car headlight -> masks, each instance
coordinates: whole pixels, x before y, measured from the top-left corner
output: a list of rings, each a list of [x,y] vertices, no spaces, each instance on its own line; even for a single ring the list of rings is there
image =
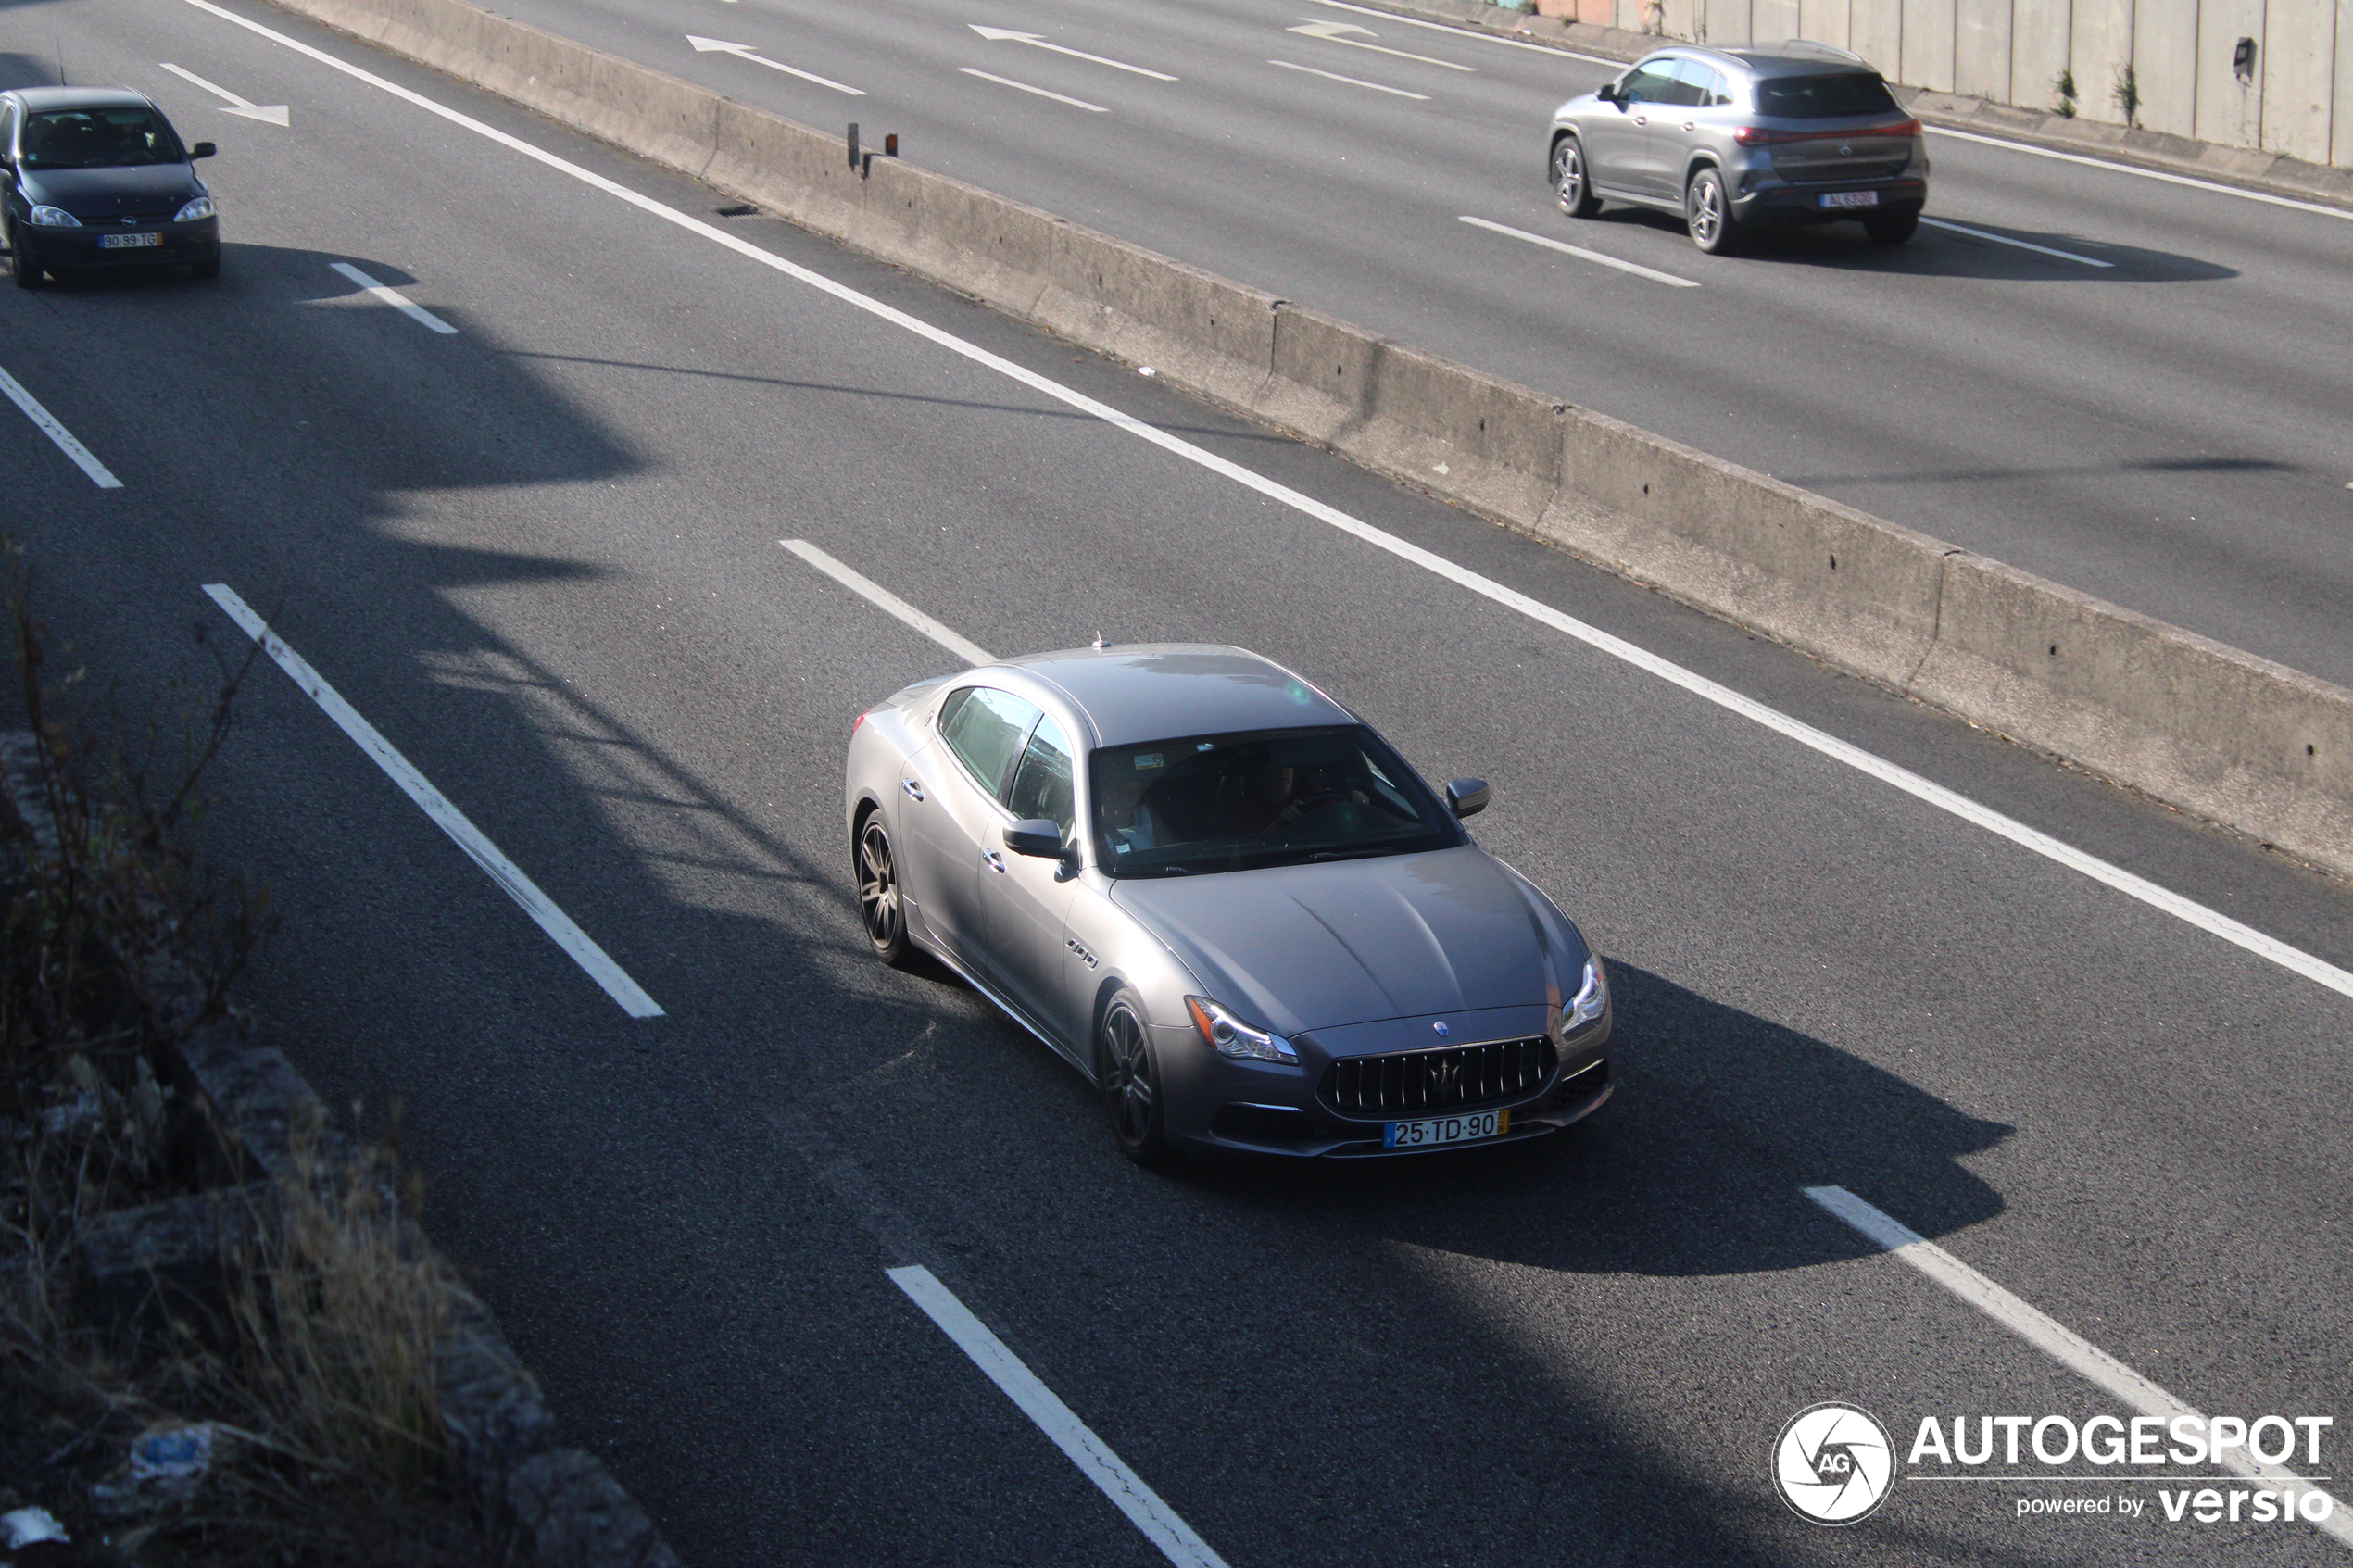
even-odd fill
[[[1580,988],[1563,1010],[1562,1034],[1566,1035],[1598,1019],[1608,1006],[1607,987],[1598,958],[1590,955],[1582,973]]]
[[[58,207],[44,205],[32,207],[30,213],[31,221],[38,226],[81,227],[79,220],[71,214]]]
[[[190,200],[178,210],[172,220],[176,222],[192,221],[215,216],[216,209],[209,196],[200,195]]]
[[[1216,1002],[1202,997],[1187,997],[1186,1005],[1195,1025],[1206,1044],[1228,1059],[1260,1060],[1295,1065],[1299,1058],[1290,1044],[1279,1035],[1250,1026]]]

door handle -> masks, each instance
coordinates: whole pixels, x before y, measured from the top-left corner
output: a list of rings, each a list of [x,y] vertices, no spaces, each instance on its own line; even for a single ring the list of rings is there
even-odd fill
[[[1695,122],[1688,121],[1683,123],[1682,129],[1688,132],[1695,130]]]
[[[984,850],[981,857],[990,869],[1000,873],[1003,873],[1006,868],[1001,853],[991,850]]]
[[[925,799],[925,791],[919,780],[910,777],[901,779],[901,787],[911,798],[919,802]]]
[[[1640,125],[1646,125],[1647,121],[1646,117],[1639,114],[1633,117],[1633,123]]]

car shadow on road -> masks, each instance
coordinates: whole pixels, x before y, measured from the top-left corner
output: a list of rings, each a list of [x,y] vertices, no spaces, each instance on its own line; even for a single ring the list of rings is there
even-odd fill
[[[1623,962],[1612,964],[1617,1022],[1611,1048],[1617,1092],[1594,1118],[1560,1135],[1493,1150],[1359,1164],[1327,1162],[1294,1173],[1227,1167],[1204,1171],[1200,1181],[1236,1205],[1315,1210],[1321,1218],[1395,1242],[1555,1271],[1658,1275],[1727,1274],[1801,1268],[1877,1250],[1800,1196],[1805,1185],[1843,1185],[1931,1238],[2001,1213],[2002,1198],[1959,1161],[2007,1138],[2011,1127],[1976,1118],[1853,1054]]]
[[[1931,213],[1913,239],[1901,245],[1879,245],[1854,223],[1755,225],[1739,231],[1735,251],[1722,257],[1691,257],[1692,265],[1759,263],[1908,275],[2032,282],[2163,282],[2226,280],[2240,276],[2235,269],[2173,253]],[[1682,239],[1687,230],[1680,220],[1666,213],[1631,207],[1608,209],[1591,221],[1650,229]]]

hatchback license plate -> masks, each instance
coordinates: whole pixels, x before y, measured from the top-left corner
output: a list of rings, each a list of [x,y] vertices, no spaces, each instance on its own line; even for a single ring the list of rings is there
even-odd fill
[[[156,232],[117,233],[103,234],[100,238],[101,248],[109,249],[150,247],[159,246],[161,235]]]
[[[1875,191],[1824,194],[1819,198],[1820,206],[1827,208],[1849,208],[1876,207],[1879,203],[1879,193]]]
[[[1428,1120],[1387,1123],[1384,1127],[1384,1148],[1426,1148],[1501,1136],[1508,1133],[1509,1111],[1505,1110]]]

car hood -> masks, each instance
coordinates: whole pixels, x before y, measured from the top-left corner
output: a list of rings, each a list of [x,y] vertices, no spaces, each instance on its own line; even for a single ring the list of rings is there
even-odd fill
[[[166,207],[173,207],[206,191],[189,164],[176,163],[88,169],[23,169],[20,182],[31,202],[57,207],[84,220],[131,214],[147,215]]]
[[[1216,999],[1277,1033],[1291,1034],[1392,1018],[1558,1000],[1560,970],[1575,975],[1585,956],[1580,936],[1532,887],[1474,845],[1428,853],[1202,875],[1118,879],[1111,897],[1169,947]]]

